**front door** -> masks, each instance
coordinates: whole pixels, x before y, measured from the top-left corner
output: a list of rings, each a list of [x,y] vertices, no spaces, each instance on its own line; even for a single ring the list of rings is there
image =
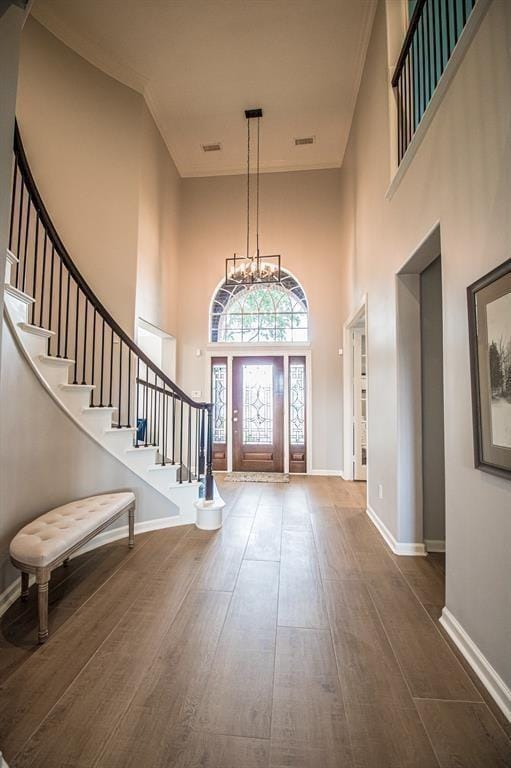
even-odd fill
[[[233,426],[233,470],[238,471],[250,471],[283,472],[283,357],[239,357],[233,359],[233,410],[232,414]]]

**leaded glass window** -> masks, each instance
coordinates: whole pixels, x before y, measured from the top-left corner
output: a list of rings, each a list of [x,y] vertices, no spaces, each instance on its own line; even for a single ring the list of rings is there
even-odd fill
[[[227,439],[226,432],[227,423],[226,422],[227,396],[227,369],[226,365],[223,361],[222,363],[213,363],[212,368],[212,389],[213,411],[213,439],[214,443],[226,443]]]
[[[305,362],[290,362],[289,369],[289,376],[290,440],[290,445],[305,445],[305,439]]]
[[[307,301],[302,288],[292,276],[282,271],[283,275],[281,283],[276,285],[268,284],[257,284],[249,286],[222,286],[218,291],[213,302],[211,320],[211,341],[239,343],[262,342],[306,342],[308,338],[308,310]]]

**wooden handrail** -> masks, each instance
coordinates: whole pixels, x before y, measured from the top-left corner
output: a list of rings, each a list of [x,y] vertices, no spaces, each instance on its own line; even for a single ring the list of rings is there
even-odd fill
[[[35,209],[56,251],[67,269],[82,292],[106,323],[133,353],[183,401],[194,408],[201,409],[207,408],[210,404],[206,402],[196,402],[180,388],[160,369],[153,362],[136,344],[115,320],[90,287],[72,260],[56,230],[39,192],[28,163],[17,121],[15,125],[14,149],[24,182]]]
[[[422,14],[422,11],[427,0],[417,0],[414,10],[412,14],[402,47],[397,61],[392,79],[392,86],[395,88],[398,84],[400,75],[404,65],[408,52],[410,48]]]

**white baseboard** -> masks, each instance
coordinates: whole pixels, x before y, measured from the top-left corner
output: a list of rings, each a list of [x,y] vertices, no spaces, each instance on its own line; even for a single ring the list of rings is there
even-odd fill
[[[490,663],[465,630],[448,609],[444,607],[439,621],[452,640],[509,721],[511,722],[511,690]]]
[[[329,469],[312,469],[307,472],[307,474],[315,476],[328,476],[343,477],[343,471],[338,469],[337,470]]]
[[[72,559],[106,544],[125,538],[128,539],[128,524],[102,532],[85,544],[82,548],[72,555]],[[184,520],[182,514],[169,517],[156,519],[146,521],[142,521],[135,523],[135,534],[172,527],[180,525],[189,524],[194,521]],[[18,576],[0,595],[0,617],[4,614],[20,595],[20,580]],[[30,586],[34,583],[35,579],[33,575],[30,575]]]
[[[393,552],[398,555],[403,556],[426,556],[427,553],[423,542],[398,542],[393,535],[381,520],[373,509],[368,504],[366,511],[370,519]]]
[[[445,540],[439,540],[425,539],[424,544],[427,552],[445,553],[446,549],[446,545]]]

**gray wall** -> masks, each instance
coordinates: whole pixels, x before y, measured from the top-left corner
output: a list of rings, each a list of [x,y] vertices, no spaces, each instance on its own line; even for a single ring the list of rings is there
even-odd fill
[[[444,439],[443,382],[443,343],[441,258],[439,257],[420,275],[421,311],[421,359],[422,393],[422,452],[423,474],[423,523],[425,540],[445,541],[445,472]]]
[[[5,273],[5,253],[8,242],[8,235],[10,196],[10,182],[12,163],[12,152],[19,54],[20,38],[25,13],[19,8],[11,6],[0,17],[0,274],[2,278]],[[3,308],[3,288],[0,288],[0,315]],[[4,285],[1,279],[0,286]]]
[[[0,444],[0,593],[14,580],[15,572],[8,562],[8,547],[10,540],[19,528],[43,512],[74,499],[104,492],[132,489],[137,495],[137,521],[175,516],[177,508],[83,432],[61,409],[43,387],[19,350],[4,319],[3,325],[2,374],[0,382],[0,422],[2,429]]]

